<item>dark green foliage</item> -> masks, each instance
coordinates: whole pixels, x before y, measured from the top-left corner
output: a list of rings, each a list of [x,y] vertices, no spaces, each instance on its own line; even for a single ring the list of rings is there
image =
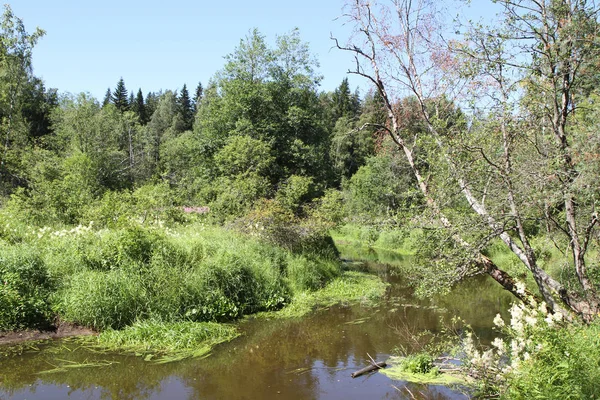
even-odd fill
[[[334,115],[335,120],[344,117],[349,119],[353,119],[357,117],[360,111],[360,101],[358,96],[356,93],[352,94],[349,87],[348,78],[344,78],[344,79],[338,88],[333,92],[332,96]]]
[[[194,109],[186,84],[184,84],[180,94],[177,99],[178,112],[180,113],[182,120],[182,130],[191,130],[192,128],[194,116]]]
[[[135,98],[131,105],[131,109],[137,116],[141,125],[146,125],[149,120],[149,118],[141,89],[140,87]]]
[[[158,105],[159,96],[160,95],[153,92],[148,92],[146,96],[145,105],[146,103],[146,110],[148,118],[148,120],[151,118]]]
[[[0,331],[33,328],[47,329],[51,326],[53,318],[49,301],[49,296],[54,287],[46,266],[40,254],[28,245],[13,246],[0,246]]]
[[[123,78],[121,77],[117,84],[117,85],[111,96],[111,101],[119,111],[124,112],[129,109],[128,92],[125,85]]]
[[[22,110],[22,117],[28,127],[28,139],[33,140],[38,139],[51,133],[51,123],[50,116],[53,109],[58,106],[58,97],[56,89],[46,89],[42,80],[33,76],[26,84],[23,89]]]

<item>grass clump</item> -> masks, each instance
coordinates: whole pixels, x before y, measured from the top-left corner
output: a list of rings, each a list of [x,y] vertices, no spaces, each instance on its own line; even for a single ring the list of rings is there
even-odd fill
[[[192,357],[206,357],[215,345],[232,340],[239,335],[235,327],[229,325],[209,322],[184,322],[166,323],[158,321],[146,320],[148,321],[138,321],[122,330],[114,330],[110,329],[103,332],[98,336],[97,341],[98,346],[104,349],[131,352],[142,356],[147,360],[152,360],[160,363],[174,361]]]
[[[54,284],[50,277],[47,267],[39,253],[30,246],[21,244],[13,246],[0,246],[0,330],[15,330],[29,328],[48,328],[53,320],[51,305],[48,298],[54,288]]]
[[[291,304],[274,315],[277,317],[285,318],[294,317],[300,317],[308,313],[317,307],[329,307],[334,305],[343,303],[348,304],[355,303],[372,304],[384,295],[388,285],[387,283],[381,281],[378,277],[358,272],[350,271],[345,271],[341,276],[334,279],[328,285],[321,289],[316,291],[305,291],[296,294]]]
[[[418,353],[404,357],[391,357],[388,361],[389,367],[380,371],[383,374],[392,379],[406,381],[420,384],[441,385],[458,385],[467,383],[464,378],[447,373],[441,373],[438,368],[434,366],[434,360],[428,353]]]

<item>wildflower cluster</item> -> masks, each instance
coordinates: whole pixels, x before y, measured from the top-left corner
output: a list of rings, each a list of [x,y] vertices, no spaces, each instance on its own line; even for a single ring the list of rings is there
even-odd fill
[[[56,237],[65,237],[80,236],[88,233],[92,231],[94,225],[94,221],[90,221],[87,226],[81,225],[81,224],[75,227],[70,229],[54,230],[50,227],[44,227],[40,228],[37,232],[37,238],[40,239],[47,236]]]
[[[510,323],[505,322],[503,318],[498,313],[493,322],[498,331],[502,333],[502,337],[494,338],[489,349],[481,351],[473,339],[472,334],[468,333],[464,341],[464,351],[466,356],[465,365],[468,374],[478,379],[488,388],[494,388],[498,390],[506,381],[510,374],[517,373],[521,365],[543,350],[546,345],[544,339],[551,330],[555,330],[561,322],[563,318],[562,314],[549,312],[545,303],[538,304],[534,299],[530,299],[528,304],[521,303],[513,304],[510,310]]]

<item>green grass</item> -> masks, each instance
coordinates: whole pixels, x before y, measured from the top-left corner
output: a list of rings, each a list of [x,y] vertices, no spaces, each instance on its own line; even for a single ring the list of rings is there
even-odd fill
[[[442,385],[446,386],[457,385],[465,385],[467,382],[464,377],[447,373],[441,373],[438,369],[433,367],[433,362],[429,358],[430,364],[430,368],[423,369],[423,355],[418,354],[406,357],[391,357],[388,361],[389,366],[379,372],[387,376],[391,379],[404,381],[421,384],[432,385]]]
[[[384,296],[388,284],[383,282],[376,276],[358,272],[350,271],[346,271],[339,277],[335,279],[322,289],[315,291],[306,291],[298,293],[295,295],[290,305],[275,313],[270,313],[262,314],[263,317],[290,318],[296,318],[307,314],[317,308],[323,308],[330,307],[337,304],[350,304],[359,303],[367,305],[373,305]]]
[[[390,251],[407,256],[414,255],[418,247],[418,243],[422,238],[423,232],[419,229],[405,229],[399,228],[395,229],[389,228],[380,228],[373,226],[363,226],[352,224],[348,224],[338,228],[330,233],[336,243],[351,245],[379,250]]]
[[[207,322],[185,322],[167,323],[155,321],[140,321],[121,330],[106,330],[97,337],[97,347],[103,350],[134,353],[142,357],[146,360],[161,363],[176,361],[192,357],[207,357],[215,345],[232,340],[240,334],[234,326],[224,324]]]

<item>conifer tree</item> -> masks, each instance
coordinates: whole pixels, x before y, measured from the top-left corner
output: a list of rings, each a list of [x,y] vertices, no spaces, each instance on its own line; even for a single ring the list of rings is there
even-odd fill
[[[192,104],[186,84],[184,84],[180,95],[177,99],[177,103],[178,111],[182,117],[184,130],[191,130],[193,121],[194,114],[194,110]]]
[[[121,77],[119,81],[115,90],[112,95],[112,101],[115,106],[122,112],[127,111],[129,107],[128,94],[123,78]]]
[[[194,103],[194,111],[197,112],[201,102],[203,95],[203,86],[201,82],[199,82],[195,92]]]
[[[138,91],[136,96],[134,100],[131,104],[131,109],[138,117],[140,124],[145,125],[149,120],[146,106],[142,92],[140,87]]]
[[[110,87],[108,87],[106,92],[105,95],[102,105],[103,107],[107,105],[111,102],[112,98],[112,93]]]

